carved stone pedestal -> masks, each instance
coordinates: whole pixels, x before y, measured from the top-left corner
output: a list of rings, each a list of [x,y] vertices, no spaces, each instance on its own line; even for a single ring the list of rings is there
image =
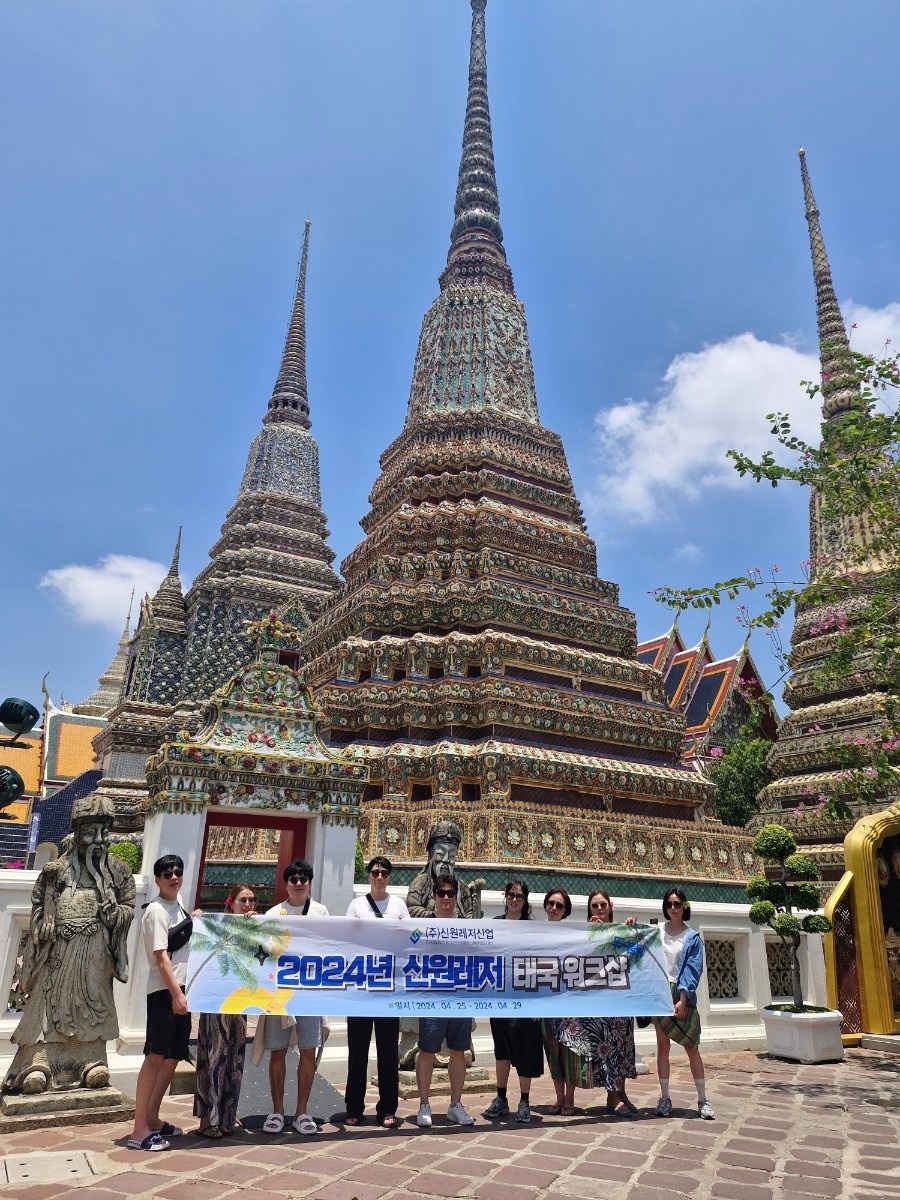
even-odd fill
[[[468,1066],[466,1072],[463,1093],[482,1093],[493,1088],[493,1078],[485,1067]],[[400,1070],[399,1075],[399,1096],[405,1100],[418,1098],[418,1089],[415,1072]],[[435,1068],[430,1088],[430,1097],[450,1095],[449,1073],[444,1069]],[[372,1082],[377,1085],[377,1078],[373,1078]]]
[[[75,1088],[68,1090],[53,1090],[33,1095],[6,1093],[0,1097],[0,1133],[8,1133],[61,1125],[77,1125],[116,1122],[130,1122],[134,1115],[134,1104],[113,1086],[95,1089]]]

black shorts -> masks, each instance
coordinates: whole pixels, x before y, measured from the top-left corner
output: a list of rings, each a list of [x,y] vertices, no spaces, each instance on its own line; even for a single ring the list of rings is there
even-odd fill
[[[509,1060],[520,1077],[537,1078],[543,1074],[544,1062],[540,1022],[529,1018],[491,1018],[490,1021],[495,1059],[499,1061]]]
[[[191,1029],[191,1014],[177,1015],[172,1011],[172,996],[166,988],[147,994],[147,1007],[146,1038],[143,1055],[156,1054],[168,1059],[189,1061],[189,1044]]]

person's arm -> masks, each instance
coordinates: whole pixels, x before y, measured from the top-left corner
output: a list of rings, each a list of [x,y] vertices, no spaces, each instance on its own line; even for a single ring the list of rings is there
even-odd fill
[[[182,991],[181,986],[176,979],[170,957],[167,949],[154,949],[153,954],[159,973],[171,995],[173,1014],[178,1015],[186,1015],[189,1011],[186,997]]]
[[[696,1006],[696,991],[703,969],[704,958],[702,940],[697,932],[692,931],[692,935],[684,948],[677,978],[676,987],[678,998],[676,1006],[676,1016],[683,1017],[688,1006]]]

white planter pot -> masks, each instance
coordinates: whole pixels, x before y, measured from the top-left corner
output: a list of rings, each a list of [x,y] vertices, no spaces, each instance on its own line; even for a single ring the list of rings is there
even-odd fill
[[[843,1060],[844,1050],[840,1032],[842,1014],[838,1011],[794,1013],[762,1008],[760,1014],[766,1033],[768,1054],[807,1063]]]

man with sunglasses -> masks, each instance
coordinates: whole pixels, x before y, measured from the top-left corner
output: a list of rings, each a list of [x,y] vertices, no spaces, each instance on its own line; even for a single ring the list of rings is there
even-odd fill
[[[307,1111],[316,1067],[317,1050],[323,1037],[322,1018],[315,1016],[303,1015],[295,1017],[263,1017],[257,1026],[251,1060],[254,1064],[260,1061],[264,1050],[269,1051],[269,1075],[272,1109],[263,1126],[265,1133],[280,1134],[285,1125],[284,1100],[287,1049],[295,1041],[299,1051],[296,1112],[292,1124],[294,1131],[305,1136],[318,1134],[318,1127]],[[311,899],[312,867],[306,860],[297,859],[284,869],[283,877],[287,890],[287,899],[269,909],[265,916],[329,916],[326,906]]]
[[[158,859],[152,868],[159,895],[146,906],[141,925],[141,936],[150,968],[147,984],[147,1016],[144,1060],[136,1082],[134,1129],[127,1144],[129,1149],[160,1152],[170,1148],[169,1138],[180,1135],[183,1131],[160,1119],[159,1109],[179,1061],[188,1060],[191,1020],[184,992],[189,955],[190,918],[181,903],[179,894],[184,874],[184,863],[179,855],[169,854]],[[174,927],[181,927],[181,936]]]
[[[416,1121],[418,1127],[429,1128],[433,1124],[429,1099],[435,1056],[445,1040],[449,1051],[448,1073],[450,1086],[450,1104],[447,1115],[449,1121],[464,1126],[474,1125],[475,1120],[462,1105],[461,1099],[465,1078],[465,1054],[471,1045],[472,1018],[423,1017],[419,1019],[418,1054],[416,1060],[416,1072],[420,1103]],[[436,919],[453,919],[456,915],[459,886],[455,879],[444,879],[437,882],[433,893]]]
[[[347,1016],[348,1069],[345,1096],[346,1114],[345,1125],[358,1126],[364,1121],[365,1096],[369,1051],[373,1029],[375,1033],[379,1098],[376,1108],[376,1119],[382,1127],[394,1130],[399,1124],[396,1112],[399,1100],[399,1062],[398,1045],[400,1025],[399,1017]],[[405,902],[387,892],[392,869],[391,861],[382,855],[370,859],[367,868],[369,891],[365,896],[356,897],[348,907],[347,916],[364,919],[410,919]]]

